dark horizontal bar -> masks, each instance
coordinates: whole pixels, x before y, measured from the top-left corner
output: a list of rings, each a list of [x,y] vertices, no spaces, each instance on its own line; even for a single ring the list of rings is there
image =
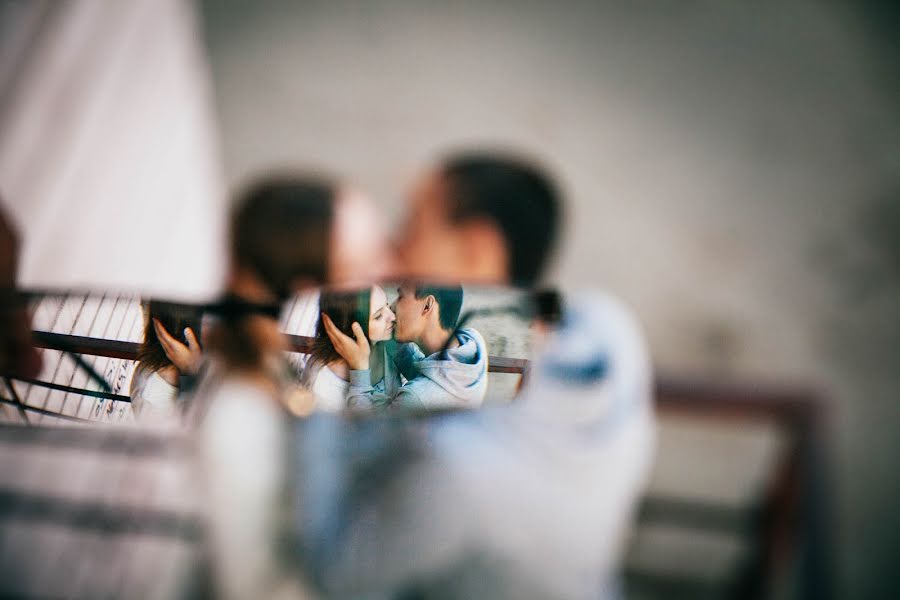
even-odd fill
[[[289,341],[292,351],[306,354],[311,351],[314,343],[314,338],[310,337],[291,334],[285,334]]]
[[[55,350],[121,359],[136,360],[140,344],[135,342],[112,340],[39,331],[34,331],[35,342],[38,347]],[[490,372],[522,374],[530,362],[526,359],[522,359],[491,356],[488,361]],[[314,338],[290,334],[286,334],[293,352],[308,353],[313,346]]]
[[[768,384],[753,382],[715,381],[692,378],[668,376],[658,378],[655,386],[656,404],[660,409],[668,412],[705,413],[711,416],[727,418],[776,420],[788,425],[802,427],[815,425],[819,420],[826,417],[822,393],[813,389],[796,386]]]
[[[759,510],[757,506],[735,507],[703,501],[665,496],[647,496],[643,500],[639,509],[639,522],[644,523],[650,522],[671,525],[698,530],[724,532],[742,532],[751,530],[758,518]]]
[[[111,534],[141,534],[182,539],[191,542],[201,540],[202,528],[196,518],[165,511],[106,505],[96,502],[77,501],[15,491],[0,489],[0,520],[11,520],[52,523]]]
[[[529,368],[530,361],[526,359],[512,358],[497,356],[490,356],[488,359],[489,372],[496,373],[523,374]]]
[[[664,376],[657,379],[655,389],[657,406],[662,410],[683,411],[691,413],[703,413],[718,417],[754,418],[773,419],[799,424],[811,424],[821,416],[824,410],[820,392],[806,388],[785,386],[768,386],[756,383],[712,382],[697,378]],[[36,331],[34,335],[37,345],[44,348],[101,356],[134,360],[137,355],[138,343]],[[530,362],[525,359],[490,356],[489,361],[490,372],[520,374],[528,369]],[[288,334],[292,351],[307,353],[311,347],[314,338]]]
[[[49,349],[98,356],[134,360],[136,359],[140,344],[133,342],[95,338],[40,331],[33,331],[33,338],[37,347]]]
[[[717,577],[698,577],[676,571],[651,571],[626,564],[623,569],[623,575],[626,589],[635,593],[636,597],[663,598],[673,597],[678,598],[730,598],[735,594],[729,594],[729,584],[734,574],[730,572],[721,574]]]
[[[131,402],[131,398],[127,396],[100,391],[74,387],[61,384],[26,378],[10,377],[11,379],[32,385],[43,387],[59,391],[67,392],[86,396],[123,402]]]
[[[20,403],[0,396],[0,404],[4,404],[29,412],[76,422],[88,423],[92,421],[52,411]]]

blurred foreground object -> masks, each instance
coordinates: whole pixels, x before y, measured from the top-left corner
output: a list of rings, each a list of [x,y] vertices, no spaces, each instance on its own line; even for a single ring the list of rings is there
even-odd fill
[[[715,385],[711,381],[665,377],[657,384],[655,396],[660,415],[660,454],[625,563],[627,598],[766,598],[787,577],[788,597],[821,598],[829,585],[828,488],[821,485],[823,428],[820,401],[807,390],[779,386]],[[147,513],[135,510],[135,491],[155,489],[158,472],[128,447],[146,447],[149,439],[167,452],[165,463],[191,470],[191,439],[170,435],[77,428],[0,426],[0,492],[0,590],[4,595],[94,597],[103,595],[142,596],[153,579],[164,589],[175,576],[186,591],[209,588],[201,565],[191,558],[184,564],[166,559],[168,547],[179,547],[176,556],[208,556],[205,536],[191,534],[189,543],[140,532],[157,527],[153,512],[148,526],[142,523]],[[389,465],[393,456],[410,456],[377,450],[394,439],[415,449],[417,425],[408,420],[402,429],[390,419],[381,421],[382,434],[376,425],[356,426],[366,435],[338,438],[327,435],[336,423],[317,418],[319,439],[306,430],[307,445],[321,446],[318,483],[328,487],[327,474],[339,474],[340,454],[323,448],[355,439],[351,450],[373,468],[371,477],[355,474],[363,494],[365,484],[382,485],[380,473],[398,471]],[[43,347],[79,351],[89,359],[101,356],[134,361],[139,344],[57,334],[38,334],[35,341]],[[32,400],[26,411],[32,420],[63,424],[55,406]],[[522,372],[528,363],[491,356],[491,373]],[[91,499],[95,490],[103,499],[73,513],[58,511],[68,497]],[[295,337],[291,341],[295,352],[307,352],[312,339]],[[169,499],[174,503],[194,488],[178,486]],[[158,559],[142,560],[151,547],[159,549]],[[104,434],[127,442],[97,443]],[[63,411],[71,414],[80,401],[71,399]],[[327,500],[335,496],[310,490],[310,495]],[[21,395],[32,387],[13,380]],[[53,504],[37,492],[53,492]],[[372,458],[382,456],[388,465],[381,467]],[[199,505],[200,523],[208,508]],[[199,472],[184,477],[194,484]],[[54,567],[41,568],[50,556]],[[75,571],[98,574],[73,577]],[[336,515],[352,510],[334,507]],[[97,522],[114,524],[97,530]],[[172,488],[159,484],[166,495]],[[141,316],[134,300],[137,323]],[[0,390],[5,402],[8,390]]]
[[[409,212],[398,237],[397,250],[402,276],[455,284],[472,282],[532,286],[541,280],[555,250],[564,203],[551,177],[535,160],[507,151],[474,149],[449,155],[420,176],[411,191]]]
[[[633,316],[616,301],[603,294],[575,294],[557,321],[553,305],[543,295],[545,337],[530,381],[518,401],[509,406],[411,421],[399,418],[349,422],[322,415],[299,424],[289,449],[296,465],[294,504],[300,551],[300,565],[316,585],[330,596],[345,597],[373,593],[455,598],[579,598],[615,596],[618,580],[618,562],[631,519],[652,461],[654,442],[651,370],[642,334]],[[532,162],[506,152],[475,151],[452,155],[423,175],[411,196],[411,212],[398,241],[398,255],[405,275],[440,281],[535,284],[542,275],[555,244],[562,202],[549,175]],[[400,304],[408,294],[402,292],[397,304],[398,333],[407,319]]]
[[[153,433],[93,428],[44,428],[0,424],[0,592],[5,597],[43,597],[90,598],[107,597],[164,599],[196,596],[201,592],[204,554],[202,515],[189,439]]]
[[[396,418],[343,422],[328,416],[316,416],[296,426],[294,456],[297,467],[295,505],[304,570],[329,597],[351,597],[364,593],[411,593],[444,598],[567,598],[610,597],[616,592],[618,563],[634,510],[653,461],[654,433],[650,368],[643,340],[632,318],[616,301],[598,293],[575,296],[534,366],[532,379],[520,399],[509,406],[412,420]]]
[[[337,226],[336,207],[341,201],[340,185],[328,178],[309,175],[288,175],[259,180],[238,196],[230,221],[230,247],[225,299],[220,303],[215,324],[209,336],[209,357],[189,410],[189,422],[197,428],[196,440],[204,502],[208,518],[213,584],[217,596],[228,599],[294,597],[302,593],[303,583],[281,571],[277,553],[285,507],[286,457],[290,455],[286,426],[289,412],[299,391],[297,377],[285,353],[291,347],[279,324],[280,311],[293,294],[327,282],[335,264],[333,242]]]

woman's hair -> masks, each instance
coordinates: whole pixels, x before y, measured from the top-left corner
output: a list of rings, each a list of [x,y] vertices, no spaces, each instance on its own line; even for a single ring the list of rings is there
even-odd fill
[[[331,236],[337,185],[319,177],[277,176],[263,179],[247,188],[239,197],[230,224],[232,268],[240,267],[251,270],[276,297],[280,304],[293,295],[295,284],[302,280],[322,284],[327,280]],[[261,353],[248,324],[248,314],[240,313],[223,314],[213,337],[213,343],[227,363],[235,367],[256,367],[260,365]]]
[[[232,259],[235,265],[248,268],[255,272],[280,301],[285,301],[293,292],[293,284],[302,278],[322,285],[327,278],[336,186],[322,179],[306,178],[274,177],[262,180],[251,186],[241,195],[231,221],[231,243]]]
[[[371,301],[371,287],[362,289],[345,291],[335,291],[323,290],[320,295],[319,302],[319,312],[328,315],[338,329],[351,337],[356,337],[351,328],[354,322],[358,322],[362,328],[367,340]],[[315,336],[309,359],[307,364],[325,365],[342,358],[335,349],[326,332],[320,315],[317,323]]]
[[[162,348],[152,320],[157,319],[166,330],[174,337],[183,343],[188,344],[183,334],[185,328],[190,327],[199,339],[201,323],[203,312],[201,308],[194,306],[152,300],[141,303],[146,315],[143,341],[137,353],[137,358],[142,369],[157,371],[172,364]]]

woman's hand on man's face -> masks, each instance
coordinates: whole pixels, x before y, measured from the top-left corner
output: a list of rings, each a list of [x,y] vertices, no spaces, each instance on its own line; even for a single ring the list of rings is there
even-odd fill
[[[335,349],[348,364],[351,370],[365,370],[369,369],[370,346],[359,323],[353,322],[352,329],[355,339],[348,336],[339,330],[325,313],[321,314],[322,319],[325,330]]]

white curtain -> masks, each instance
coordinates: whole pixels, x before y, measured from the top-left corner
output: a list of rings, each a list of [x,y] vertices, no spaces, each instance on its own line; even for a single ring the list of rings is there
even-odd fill
[[[19,285],[28,288],[85,288],[95,291],[126,291],[184,300],[199,300],[215,295],[221,283],[224,261],[225,204],[208,69],[194,6],[178,0],[78,0],[63,2],[0,3],[0,199],[15,219],[23,239]]]

